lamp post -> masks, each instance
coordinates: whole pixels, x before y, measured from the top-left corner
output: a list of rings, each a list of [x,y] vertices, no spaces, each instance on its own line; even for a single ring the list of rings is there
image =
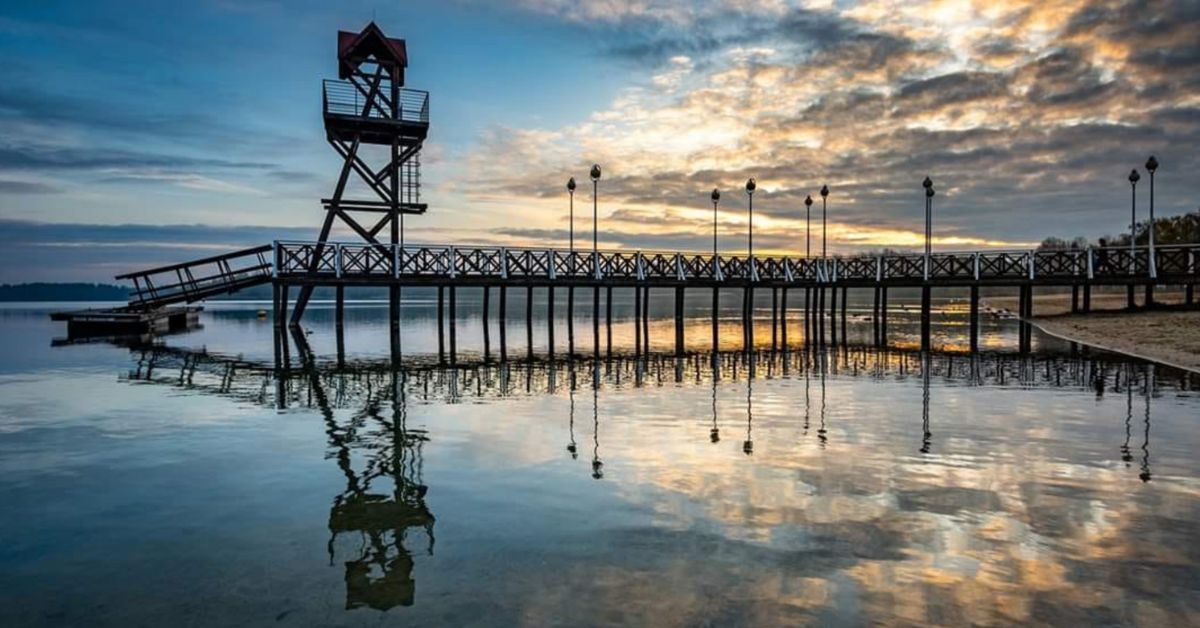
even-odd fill
[[[1135,168],[1129,174],[1128,179],[1131,185],[1131,238],[1130,245],[1131,263],[1135,254],[1136,226],[1136,186],[1141,177],[1139,173]]]
[[[748,233],[748,259],[753,259],[753,194],[756,189],[756,180],[750,177],[745,184],[745,188],[748,195],[749,228]]]
[[[813,204],[813,200],[810,195],[807,195],[804,203],[806,207],[806,259],[811,259],[811,207]]]
[[[601,177],[601,167],[597,164],[593,164],[590,171],[590,177],[593,183],[593,256],[597,258],[598,250],[598,203],[597,198],[598,186],[598,182]]]
[[[827,199],[829,192],[827,185],[823,185],[820,191],[823,205],[822,212],[822,258],[826,258],[827,228],[826,222],[827,212]]]
[[[1149,221],[1150,219],[1148,240],[1149,250],[1149,267],[1151,279],[1156,277],[1155,250],[1155,229],[1154,206],[1154,178],[1155,172],[1159,165],[1155,157],[1152,154],[1144,165],[1150,176]]]
[[[574,269],[574,223],[573,200],[575,191],[577,186],[575,180],[572,176],[568,181],[566,185],[569,195],[570,200],[569,221],[569,254],[571,261],[571,270],[573,275]]]
[[[713,206],[713,250],[714,264],[716,263],[718,248],[718,217],[717,210],[720,197],[720,193],[718,189],[714,188],[711,193],[711,199]]]
[[[924,180],[922,184],[925,190],[925,223],[924,246],[924,254],[925,278],[928,279],[931,253],[932,213],[932,199],[935,194],[931,178],[927,176]]]
[[[1131,187],[1131,205],[1130,248],[1129,265],[1128,270],[1131,275],[1134,274],[1136,267],[1136,184],[1140,179],[1140,175],[1136,169],[1132,169],[1128,177]],[[1127,287],[1127,307],[1131,309],[1135,306],[1134,287],[1131,282]]]

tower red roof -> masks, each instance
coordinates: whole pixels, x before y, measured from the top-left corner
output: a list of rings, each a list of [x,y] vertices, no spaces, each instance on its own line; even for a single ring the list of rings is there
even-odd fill
[[[404,39],[388,38],[375,23],[371,22],[359,33],[338,31],[338,47],[339,77],[345,79],[363,62],[372,57],[381,64],[397,68],[401,77],[407,65],[406,43]]]

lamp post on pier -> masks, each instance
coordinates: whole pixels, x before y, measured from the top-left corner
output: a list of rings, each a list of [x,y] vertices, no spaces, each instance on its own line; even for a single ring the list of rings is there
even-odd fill
[[[721,195],[719,189],[714,188],[711,193],[710,197],[713,205],[713,252],[714,264],[716,262],[718,251],[718,206]]]
[[[1155,229],[1154,206],[1154,176],[1159,164],[1152,154],[1144,165],[1150,176],[1149,219],[1148,247],[1149,253],[1149,269],[1151,278],[1156,278],[1155,249]]]
[[[924,245],[924,254],[925,278],[928,279],[931,257],[932,215],[932,199],[935,194],[931,178],[927,176],[924,180],[922,184],[925,191],[925,222]]]
[[[1136,237],[1136,186],[1140,179],[1140,174],[1136,169],[1132,169],[1128,177],[1131,187],[1131,217],[1130,248],[1131,258],[1135,255]]]
[[[811,259],[811,207],[814,202],[811,195],[807,195],[804,203],[806,207],[806,244],[805,255],[806,259]]]
[[[569,195],[570,200],[569,221],[569,253],[571,261],[571,270],[573,275],[575,262],[574,259],[574,219],[573,204],[574,194],[577,186],[574,177],[570,177],[566,185]]]
[[[748,214],[749,218],[748,243],[748,259],[753,259],[753,195],[756,189],[756,180],[750,177],[745,184],[745,188],[748,195]]]
[[[829,192],[827,185],[823,185],[820,192],[822,199],[822,259],[826,258],[827,252],[826,248],[827,240],[827,226],[826,222],[827,214],[827,199]]]
[[[1136,185],[1140,179],[1140,175],[1136,169],[1132,169],[1128,177],[1131,187],[1131,210],[1130,243],[1129,272],[1132,276],[1136,269]],[[1131,309],[1135,306],[1134,287],[1131,282],[1127,287],[1127,307]]]
[[[597,258],[598,250],[598,202],[597,198],[598,190],[598,182],[601,177],[601,168],[599,164],[593,164],[590,171],[590,177],[593,183],[593,256]]]

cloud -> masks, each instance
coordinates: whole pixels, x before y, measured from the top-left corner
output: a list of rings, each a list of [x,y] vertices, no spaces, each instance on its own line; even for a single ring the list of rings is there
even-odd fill
[[[44,183],[38,182],[0,179],[0,193],[7,194],[52,194],[60,191],[57,187]]]
[[[592,160],[605,165],[600,212],[610,241],[632,243],[648,238],[688,240],[702,231],[703,219],[688,212],[704,208],[711,187],[726,189],[726,212],[745,205],[737,191],[748,176],[760,180],[754,211],[785,232],[803,209],[802,199],[825,182],[834,187],[829,218],[836,224],[834,250],[848,250],[892,236],[901,244],[921,226],[920,180],[930,174],[938,187],[935,228],[947,242],[1007,244],[1036,241],[1047,235],[1092,235],[1122,229],[1128,218],[1126,173],[1153,152],[1172,168],[1160,172],[1156,201],[1160,215],[1195,210],[1200,181],[1183,175],[1200,167],[1194,146],[1200,139],[1200,11],[1190,2],[1059,1],[1038,3],[894,3],[880,0],[839,9],[796,8],[779,3],[710,2],[685,8],[652,2],[606,2],[575,10],[554,1],[528,3],[524,6],[611,35],[617,43],[603,50],[658,65],[648,80],[626,87],[608,104],[571,127],[509,128],[480,142],[471,159],[491,166],[459,189],[469,197],[498,202],[559,197],[558,181],[584,173]],[[621,226],[633,216],[664,232],[648,234]],[[796,251],[795,241],[781,234],[777,245]],[[670,59],[687,55],[686,73]],[[508,230],[508,234],[537,238],[533,232]]]

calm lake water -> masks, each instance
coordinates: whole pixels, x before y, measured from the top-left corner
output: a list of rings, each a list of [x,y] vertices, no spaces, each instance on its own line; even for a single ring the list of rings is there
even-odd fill
[[[798,310],[788,328],[792,351],[771,353],[769,318],[758,322],[756,358],[742,356],[736,310],[725,313],[721,352],[713,362],[706,298],[689,303],[688,358],[674,359],[670,297],[655,295],[652,357],[634,360],[630,303],[617,303],[612,359],[592,360],[591,306],[582,298],[575,330],[578,359],[569,359],[565,301],[557,308],[554,359],[547,352],[548,327],[541,305],[527,336],[521,294],[510,295],[506,364],[498,364],[499,323],[492,314],[486,356],[479,305],[464,293],[459,304],[457,368],[438,368],[435,311],[430,301],[406,303],[400,367],[391,367],[385,304],[356,302],[348,311],[344,364],[339,367],[331,308],[316,304],[283,372],[273,370],[272,322],[255,316],[261,304],[209,304],[196,331],[162,338],[152,347],[95,343],[51,346],[66,330],[46,317],[53,305],[9,305],[0,313],[0,626],[322,625],[894,625],[1041,624],[1175,626],[1200,625],[1200,377],[1034,335],[1033,354],[1018,355],[1016,324],[987,320],[978,355],[967,354],[963,303],[938,303],[933,353],[918,353],[913,305],[894,304],[890,349],[869,349],[870,325],[853,319],[845,347],[805,351]]]

